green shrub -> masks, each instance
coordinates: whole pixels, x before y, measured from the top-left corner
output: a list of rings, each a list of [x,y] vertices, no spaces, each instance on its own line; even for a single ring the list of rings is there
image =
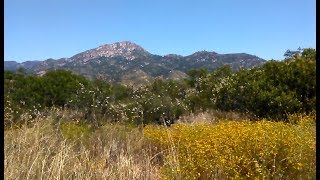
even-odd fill
[[[89,125],[83,123],[69,122],[62,122],[60,126],[61,134],[62,132],[63,137],[67,139],[71,139],[75,140],[84,138],[89,137],[89,136],[92,131]]]

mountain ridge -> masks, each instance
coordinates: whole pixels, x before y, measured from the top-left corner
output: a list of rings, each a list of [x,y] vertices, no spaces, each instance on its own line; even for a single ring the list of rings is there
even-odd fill
[[[105,44],[92,49],[87,50],[74,55],[68,58],[53,59],[49,59],[42,61],[27,61],[20,63],[13,61],[4,61],[4,70],[15,70],[19,68],[24,68],[27,72],[42,75],[48,70],[61,69],[70,70],[77,74],[81,74],[90,79],[100,78],[110,82],[117,82],[134,85],[133,84],[150,82],[153,78],[176,79],[187,77],[187,70],[204,68],[210,71],[225,65],[230,65],[233,70],[237,70],[241,67],[246,68],[250,68],[264,64],[265,60],[257,56],[244,53],[239,53],[219,54],[213,51],[198,51],[192,54],[185,56],[174,54],[168,54],[163,56],[152,54],[140,46],[130,41],[123,41],[110,44]]]

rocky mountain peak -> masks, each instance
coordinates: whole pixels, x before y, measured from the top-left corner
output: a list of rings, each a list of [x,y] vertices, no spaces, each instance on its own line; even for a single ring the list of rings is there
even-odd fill
[[[76,55],[70,58],[73,60],[81,59],[84,63],[92,59],[99,57],[110,57],[121,56],[129,60],[133,60],[142,55],[146,55],[151,54],[145,50],[140,46],[136,44],[129,41],[122,41],[124,42],[119,42],[111,44],[106,44],[93,49],[91,49],[82,53]]]
[[[97,48],[95,49],[98,50],[103,51],[103,50],[120,51],[130,51],[130,52],[134,50],[143,51],[145,51],[142,47],[132,42],[128,41],[122,41],[124,42],[119,42],[111,44],[107,44],[100,46]]]
[[[189,56],[194,56],[209,55],[214,55],[219,54],[213,51],[209,51],[203,50],[201,51],[196,52]]]

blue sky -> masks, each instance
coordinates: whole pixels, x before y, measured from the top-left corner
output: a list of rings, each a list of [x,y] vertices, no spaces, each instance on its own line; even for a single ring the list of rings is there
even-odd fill
[[[94,48],[103,44],[108,44],[121,41],[132,41],[154,54],[163,55],[173,53],[183,55],[189,55],[200,50],[214,51],[218,53],[249,53],[265,59],[283,59],[284,52],[288,49],[296,50],[299,46],[303,48],[311,47],[316,48],[316,0],[267,0],[263,1],[253,0],[165,0],[158,1],[142,0],[35,0],[4,0],[4,60],[14,60],[20,62],[28,60],[42,60],[50,58],[55,58],[69,57],[83,51]]]

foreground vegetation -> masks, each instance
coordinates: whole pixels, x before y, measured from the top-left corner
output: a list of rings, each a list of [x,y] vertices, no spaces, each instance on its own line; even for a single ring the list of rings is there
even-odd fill
[[[6,71],[4,84],[5,164],[5,179],[233,179],[315,179],[315,102],[316,97],[315,82],[316,53],[313,48],[295,51],[287,51],[285,61],[270,61],[260,67],[232,72],[228,65],[209,73],[205,70],[190,70],[188,79],[173,81],[158,79],[150,84],[139,87],[129,87],[117,84],[110,84],[101,80],[89,81],[83,77],[64,70],[50,71],[41,77],[27,74],[22,71],[12,72]]]
[[[32,124],[24,124],[17,128],[13,127],[5,131],[5,145],[4,149],[5,157],[5,168],[4,175],[5,179],[212,179],[249,178],[268,179],[272,178],[279,179],[315,179],[316,162],[315,131],[315,116],[293,115],[289,117],[290,123],[264,121],[252,122],[246,120],[218,119],[212,114],[205,119],[194,118],[194,122],[184,123],[179,122],[168,128],[151,125],[144,127],[125,124],[106,124],[94,129],[90,124],[72,121],[72,112],[59,109],[52,109],[49,114],[39,114]]]
[[[311,179],[315,178],[315,156],[316,151],[315,130],[315,121],[314,117],[302,116],[289,117],[298,121],[297,124],[286,124],[282,122],[276,122],[264,121],[254,122],[246,121],[242,122],[234,121],[227,121],[221,122],[215,125],[201,124],[189,125],[191,124],[175,124],[170,129],[157,126],[147,126],[144,131],[146,137],[152,141],[159,149],[163,150],[166,155],[167,160],[162,170],[165,175],[166,179],[198,179],[226,179],[233,178],[237,179],[241,178],[260,179]]]
[[[5,179],[159,179],[159,167],[151,163],[152,155],[151,146],[145,142],[141,132],[138,128],[117,124],[111,124],[99,127],[99,129],[92,129],[89,124],[78,123],[71,121],[57,121],[57,115],[62,115],[69,118],[72,113],[64,111],[60,109],[55,109],[48,115],[39,114],[32,125],[24,124],[17,128],[13,128],[5,131],[5,145],[4,149],[5,157],[4,165],[5,169],[4,174]]]

